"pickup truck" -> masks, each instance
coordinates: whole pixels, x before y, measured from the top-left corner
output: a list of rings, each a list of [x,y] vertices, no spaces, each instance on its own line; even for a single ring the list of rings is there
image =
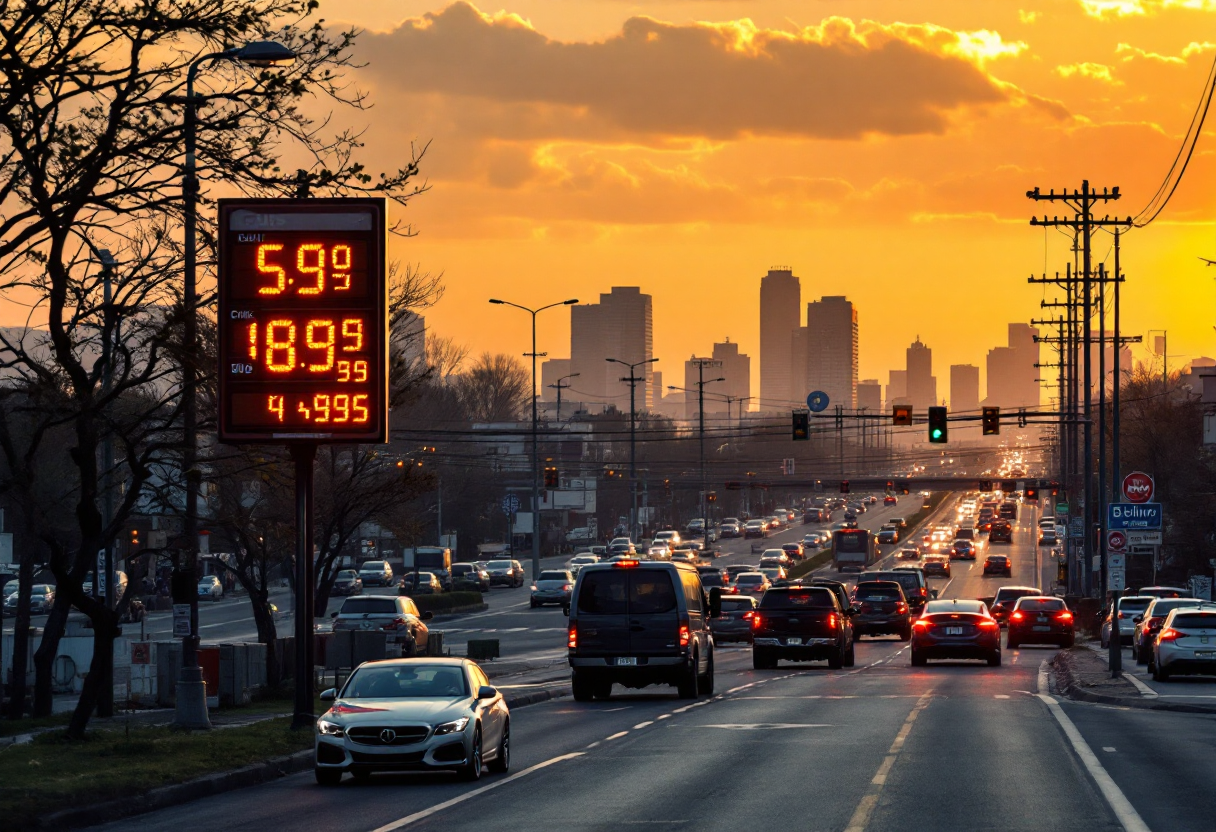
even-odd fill
[[[827,660],[829,667],[835,669],[854,664],[854,648],[851,623],[852,609],[842,606],[837,594],[827,587],[811,586],[772,587],[765,592],[752,619],[753,665],[755,669],[775,668],[781,659],[797,662]]]

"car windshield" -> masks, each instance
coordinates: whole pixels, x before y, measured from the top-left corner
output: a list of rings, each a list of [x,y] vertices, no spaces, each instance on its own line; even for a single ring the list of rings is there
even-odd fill
[[[1137,597],[1133,598],[1126,598],[1119,600],[1118,609],[1122,612],[1132,611],[1141,612],[1146,609],[1153,599],[1145,597]]]
[[[588,570],[582,573],[582,585],[578,595],[577,608],[579,612],[594,615],[642,615],[674,612],[676,608],[676,593],[669,573],[665,570],[612,569],[601,571]]]
[[[385,562],[377,561],[371,561],[365,563],[360,567],[361,571],[379,571],[385,568]]]
[[[873,579],[872,580],[891,581],[897,582],[902,588],[906,596],[914,593],[919,594],[921,585],[919,576],[914,572],[892,572]],[[868,577],[863,575],[861,581],[870,580]],[[858,583],[859,590],[864,584]]]
[[[721,602],[723,611],[729,612],[754,609],[755,605],[751,598],[723,598]]]
[[[984,614],[985,610],[983,603],[979,601],[959,600],[934,600],[925,605],[925,614],[956,613]]]
[[[468,696],[469,692],[466,675],[459,665],[411,665],[365,666],[357,670],[343,690],[341,698],[348,699],[448,698]]]
[[[875,583],[870,584],[859,584],[856,589],[856,598],[873,601],[893,601],[900,600],[901,591],[898,585],[894,586]]]
[[[720,572],[701,573],[702,585],[707,588],[724,587],[727,583]]]
[[[512,567],[512,562],[504,560],[494,560],[496,561],[491,561],[487,564],[487,568],[492,569],[508,569]]]
[[[760,584],[765,580],[765,576],[760,573],[742,573],[736,579],[736,583],[741,584]]]
[[[1059,611],[1067,609],[1065,603],[1062,599],[1051,599],[1026,597],[1019,600],[1017,604],[1016,609],[1023,611]]]
[[[776,589],[766,592],[761,600],[759,607],[762,611],[775,609],[790,610],[816,609],[829,610],[835,610],[836,606],[834,595],[829,589],[811,588],[807,589],[785,590]]]
[[[539,580],[544,581],[568,581],[570,577],[567,572],[557,571],[542,571],[539,577]]]
[[[1154,602],[1149,609],[1146,610],[1146,614],[1150,614],[1155,617],[1163,617],[1171,611],[1175,609],[1196,606],[1203,602],[1199,599],[1162,599]]]
[[[993,603],[1008,603],[1013,602],[1020,598],[1030,595],[1037,595],[1041,594],[1037,590],[1021,589],[1011,589],[1001,588],[997,593]]]
[[[396,599],[385,597],[366,596],[362,597],[349,598],[345,600],[341,609],[341,615],[393,614],[397,612]]]
[[[1216,628],[1216,612],[1208,613],[1189,613],[1175,615],[1172,624],[1175,629],[1211,629]]]
[[[357,574],[355,570],[342,570],[337,574],[337,579],[342,580],[350,580],[356,578]]]

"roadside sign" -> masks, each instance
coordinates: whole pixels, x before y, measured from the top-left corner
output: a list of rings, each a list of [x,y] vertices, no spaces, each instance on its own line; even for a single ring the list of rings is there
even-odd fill
[[[1071,518],[1069,525],[1069,537],[1075,539],[1081,539],[1084,537],[1083,530],[1083,520],[1081,517]]]
[[[814,391],[807,396],[807,406],[810,411],[816,413],[821,412],[827,408],[830,400],[828,394],[822,391]]]
[[[1122,491],[1126,503],[1145,504],[1152,500],[1155,490],[1155,484],[1152,477],[1145,473],[1136,471],[1128,474],[1123,478]]]
[[[1161,504],[1157,503],[1134,504],[1130,503],[1113,503],[1108,506],[1107,529],[1148,529],[1155,530],[1161,528],[1163,512]]]
[[[1208,576],[1192,576],[1189,581],[1193,597],[1209,601],[1212,600],[1212,578]]]
[[[517,512],[520,506],[520,498],[515,494],[510,494],[503,497],[501,503],[501,508],[504,514],[508,516]]]
[[[187,637],[191,635],[190,604],[173,604],[173,637]]]
[[[1056,516],[1067,516],[1069,513],[1069,504],[1065,502],[1060,502],[1055,504],[1055,512]]]
[[[1128,537],[1123,531],[1113,530],[1107,533],[1107,549],[1113,551],[1123,551],[1126,547],[1128,543]]]
[[[1124,569],[1126,565],[1126,557],[1124,553],[1120,552],[1109,552],[1107,558],[1108,569]]]
[[[1126,531],[1128,546],[1154,546],[1162,544],[1162,531]]]
[[[1126,587],[1126,571],[1122,568],[1108,568],[1108,589],[1113,590],[1124,590]]]

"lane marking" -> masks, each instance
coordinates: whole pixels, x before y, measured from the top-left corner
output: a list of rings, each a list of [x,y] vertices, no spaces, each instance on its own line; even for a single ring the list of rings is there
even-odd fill
[[[1048,685],[1048,666],[1045,660],[1040,666],[1038,677],[1039,691],[1038,698],[1045,704],[1064,732],[1074,751],[1081,760],[1126,832],[1151,832],[1125,795],[1103,767],[1080,732],[1055,698],[1046,693]]]
[[[723,724],[691,725],[686,727],[693,728],[698,730],[708,728],[730,730],[777,730],[834,727],[830,724],[770,723],[725,723]]]
[[[615,740],[625,736],[630,732],[628,731],[622,731],[605,738],[606,742]]]
[[[1157,698],[1160,694],[1131,673],[1127,672],[1122,672],[1122,676],[1134,685],[1140,693],[1142,697],[1151,698]]]
[[[640,730],[653,724],[653,721],[644,721],[634,726],[632,730]]]
[[[561,762],[584,756],[584,752],[573,752],[546,760],[505,778],[465,793],[377,828],[372,832],[393,832],[478,796]]]
[[[901,752],[912,727],[919,715],[928,705],[932,698],[932,689],[921,695],[902,725],[893,742],[872,780],[866,794],[862,797],[844,832],[864,832],[885,786],[889,773]]]
[[[996,699],[1002,699],[1006,700],[1012,698],[1008,695],[1002,694],[995,694],[994,697]]]
[[[1114,747],[1102,747],[1103,752],[1114,753],[1118,750]]]

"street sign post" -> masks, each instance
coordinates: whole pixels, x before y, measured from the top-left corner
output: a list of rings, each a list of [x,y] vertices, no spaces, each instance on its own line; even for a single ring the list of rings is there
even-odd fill
[[[1117,530],[1112,530],[1107,532],[1107,548],[1109,552],[1122,552],[1128,544],[1128,537],[1124,532]]]
[[[815,391],[807,396],[807,406],[810,411],[816,413],[824,411],[828,406],[830,401],[828,394],[822,391]]]
[[[1153,478],[1148,474],[1136,471],[1128,474],[1123,478],[1122,491],[1126,503],[1145,504],[1151,501],[1155,492],[1155,484]]]
[[[1138,529],[1155,530],[1161,528],[1163,514],[1162,505],[1158,503],[1113,503],[1108,506],[1107,529]]]
[[[503,497],[501,504],[501,508],[504,514],[508,516],[517,512],[521,504],[519,497],[515,494],[510,494]]]
[[[1128,546],[1158,546],[1162,544],[1162,531],[1129,531],[1126,533]]]

